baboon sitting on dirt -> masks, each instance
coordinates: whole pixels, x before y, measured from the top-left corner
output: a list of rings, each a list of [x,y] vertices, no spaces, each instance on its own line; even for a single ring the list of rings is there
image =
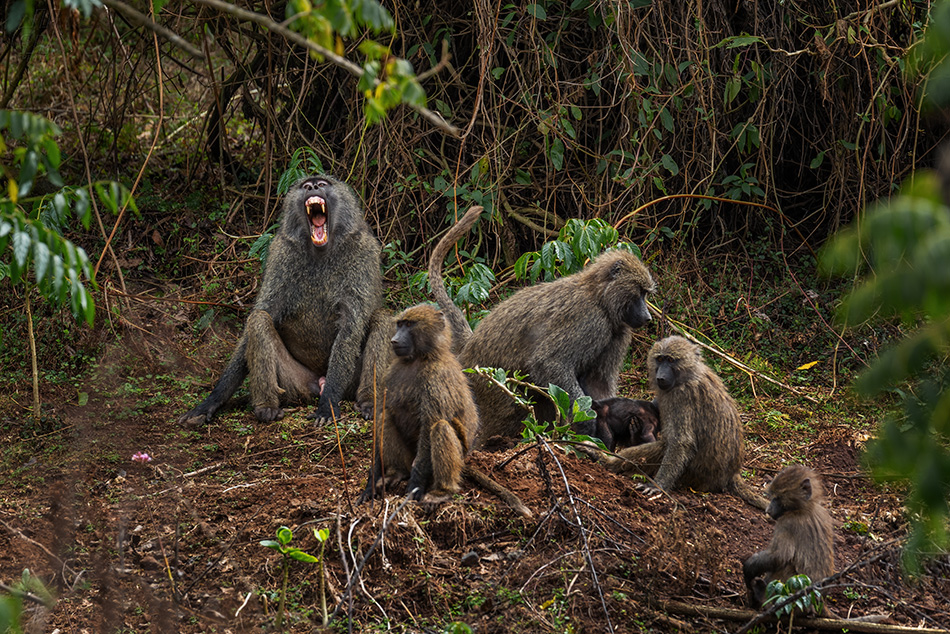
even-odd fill
[[[208,422],[248,376],[253,413],[262,423],[283,418],[282,404],[307,402],[313,396],[320,395],[319,407],[312,416],[320,424],[340,414],[340,399],[356,398],[364,417],[373,414],[373,370],[384,371],[391,355],[386,340],[391,318],[383,308],[383,288],[380,267],[380,244],[364,220],[361,205],[348,185],[326,175],[306,177],[293,185],[284,200],[280,227],[270,246],[261,286],[243,333],[225,369],[208,397],[178,420],[191,425]]]
[[[831,516],[823,504],[824,496],[821,480],[812,470],[800,465],[790,465],[777,474],[768,487],[769,503],[767,512],[776,522],[771,542],[767,548],[747,558],[743,564],[743,573],[751,605],[757,608],[762,604],[768,583],[776,579],[785,582],[794,575],[806,574],[813,583],[832,575],[833,569],[833,540]]]
[[[656,487],[668,491],[681,487],[713,492],[731,490],[751,505],[766,509],[766,500],[752,491],[739,475],[744,456],[743,435],[738,409],[721,380],[703,361],[700,347],[679,336],[671,336],[657,342],[650,350],[647,362],[650,383],[656,394],[654,402],[657,407],[662,430],[658,441],[624,449],[619,452],[619,457],[602,456],[603,462],[616,472],[640,471],[652,477]]]
[[[370,470],[366,487],[360,498],[361,503],[375,498],[381,484],[394,485],[407,479],[409,495],[431,505],[443,502],[459,491],[462,475],[467,476],[491,492],[501,497],[523,516],[530,517],[531,513],[516,496],[487,476],[465,464],[465,458],[471,449],[478,427],[478,415],[469,385],[462,368],[451,349],[451,334],[440,312],[433,306],[421,304],[406,310],[396,318],[396,329],[391,341],[396,357],[386,374],[385,417],[377,420],[374,463]]]

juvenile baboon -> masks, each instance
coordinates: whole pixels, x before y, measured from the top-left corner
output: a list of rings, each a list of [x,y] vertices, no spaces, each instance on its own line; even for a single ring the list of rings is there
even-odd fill
[[[614,451],[618,447],[629,447],[655,441],[660,424],[658,410],[652,401],[630,399],[619,397],[613,397],[592,402],[592,408],[597,414],[595,419],[575,424],[575,431],[600,439],[609,451]]]
[[[279,230],[270,245],[261,287],[240,339],[224,371],[208,397],[178,420],[182,423],[201,424],[209,421],[248,375],[251,401],[256,418],[263,422],[282,419],[282,404],[307,402],[312,396],[320,395],[318,408],[312,416],[320,424],[340,414],[340,400],[356,398],[363,415],[373,414],[373,369],[384,372],[391,355],[385,338],[392,319],[383,308],[383,288],[380,270],[380,244],[364,221],[361,207],[349,185],[328,176],[318,175],[302,179],[292,186],[285,198]]]
[[[620,457],[605,457],[604,462],[617,472],[639,470],[651,476],[657,487],[667,491],[680,487],[712,492],[731,490],[748,503],[762,509],[766,508],[766,500],[752,491],[739,474],[744,455],[743,434],[737,406],[719,377],[703,361],[700,347],[679,336],[671,336],[656,342],[649,352],[647,363],[650,383],[656,394],[654,402],[658,409],[662,430],[658,441],[624,449],[618,453]]]
[[[596,400],[614,396],[621,364],[629,346],[633,330],[651,321],[645,298],[654,290],[654,283],[646,267],[631,252],[612,250],[602,254],[583,270],[567,277],[521,289],[496,307],[472,333],[459,308],[452,303],[444,289],[441,274],[442,261],[449,248],[477,219],[482,209],[474,206],[442,239],[433,252],[429,272],[433,294],[452,326],[453,332],[464,339],[458,357],[463,367],[486,366],[526,372],[530,381],[545,388],[550,384],[560,386],[575,400],[587,394]],[[526,411],[501,390],[482,377],[473,376],[472,384],[481,418],[479,443],[493,435],[520,436]],[[552,420],[554,413],[546,399],[541,399],[535,409],[540,419]]]
[[[421,303],[406,310],[396,318],[396,329],[391,341],[396,358],[387,371],[385,380],[386,398],[385,414],[381,431],[377,427],[374,463],[370,470],[366,487],[358,502],[364,502],[376,497],[378,487],[384,481],[392,485],[407,480],[410,495],[427,503],[441,503],[459,491],[461,476],[466,475],[502,498],[523,515],[530,516],[530,512],[515,495],[464,463],[478,429],[478,415],[469,385],[462,368],[451,349],[451,333],[437,308]]]
[[[832,575],[833,569],[833,541],[831,516],[823,504],[824,498],[821,481],[813,471],[801,465],[791,465],[782,470],[768,486],[769,504],[766,512],[776,521],[771,543],[765,550],[756,553],[743,561],[743,573],[751,605],[757,608],[762,604],[768,582],[777,579],[784,582],[794,575],[806,574],[813,583]]]

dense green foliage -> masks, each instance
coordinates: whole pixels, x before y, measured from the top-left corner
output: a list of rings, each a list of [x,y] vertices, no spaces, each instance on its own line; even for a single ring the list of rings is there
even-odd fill
[[[912,554],[950,547],[947,523],[950,516],[950,365],[946,360],[950,349],[950,201],[947,197],[950,165],[942,164],[938,172],[919,171],[904,183],[898,196],[873,204],[853,227],[839,235],[827,248],[821,261],[826,271],[844,275],[867,271],[861,282],[848,297],[839,314],[851,326],[875,319],[900,319],[907,334],[904,339],[880,355],[856,381],[856,389],[866,397],[890,390],[902,401],[902,411],[885,420],[866,457],[873,471],[880,479],[899,479],[911,484],[907,504],[914,527],[907,549]],[[933,23],[912,67],[918,71],[932,73],[929,97],[938,106],[950,106],[950,64],[945,60],[950,48],[950,3],[942,2],[935,10]]]

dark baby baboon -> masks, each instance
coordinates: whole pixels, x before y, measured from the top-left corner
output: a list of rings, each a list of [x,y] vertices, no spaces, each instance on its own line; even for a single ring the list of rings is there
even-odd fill
[[[679,336],[671,336],[656,342],[649,352],[647,363],[650,383],[656,394],[655,401],[663,429],[657,441],[621,450],[618,457],[605,457],[604,462],[617,472],[639,470],[652,477],[657,487],[667,491],[680,487],[688,487],[698,491],[733,491],[749,504],[764,509],[767,501],[752,491],[739,474],[744,457],[743,434],[737,406],[719,377],[703,361],[700,347]]]
[[[813,583],[832,575],[833,569],[833,548],[832,519],[824,504],[823,488],[819,477],[810,469],[801,465],[791,465],[782,470],[768,486],[769,503],[767,512],[776,522],[771,542],[765,550],[756,553],[743,561],[743,573],[751,604],[758,609],[764,600],[767,583],[776,579],[785,582],[791,577],[800,574],[806,574]]]
[[[178,420],[192,425],[208,422],[248,376],[251,402],[258,421],[271,421],[283,418],[282,404],[302,403],[319,394],[319,406],[312,416],[320,424],[340,414],[340,400],[356,398],[363,415],[373,415],[373,369],[384,372],[390,357],[386,336],[392,320],[383,307],[383,290],[380,262],[381,246],[364,220],[361,206],[349,185],[330,177],[321,175],[304,178],[293,185],[284,200],[280,228],[270,245],[261,287],[243,333],[225,369],[208,397]]]
[[[654,283],[646,267],[631,253],[621,250],[606,251],[579,273],[550,282],[537,284],[520,290],[500,304],[471,332],[462,312],[448,299],[441,277],[442,260],[450,247],[477,219],[482,209],[474,206],[442,239],[433,252],[429,272],[433,293],[457,336],[464,337],[458,357],[463,367],[496,367],[525,372],[531,382],[545,388],[551,383],[561,387],[575,400],[587,394],[596,400],[614,396],[621,364],[629,346],[633,330],[651,321],[645,298],[654,290]],[[482,377],[473,376],[472,384],[481,419],[478,443],[494,435],[518,437],[527,412],[501,390]],[[535,409],[540,420],[554,420],[554,411],[543,398]]]
[[[614,451],[618,447],[629,447],[656,441],[656,434],[659,430],[660,423],[658,410],[652,401],[630,399],[619,397],[613,397],[592,402],[592,408],[597,415],[595,419],[575,424],[575,432],[600,439],[609,451]]]
[[[440,503],[459,491],[462,475],[469,477],[504,499],[523,515],[530,516],[530,511],[511,493],[480,472],[465,465],[464,461],[472,446],[478,427],[478,415],[469,385],[462,368],[451,349],[451,333],[438,309],[430,305],[420,304],[406,310],[396,318],[395,334],[391,340],[396,357],[385,376],[386,404],[381,430],[377,427],[374,459],[360,503],[373,499],[383,481],[394,484],[407,480],[410,496],[428,503]]]

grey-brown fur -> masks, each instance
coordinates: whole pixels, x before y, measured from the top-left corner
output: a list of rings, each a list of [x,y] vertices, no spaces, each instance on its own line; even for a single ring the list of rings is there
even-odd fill
[[[408,309],[396,318],[395,333],[391,341],[396,357],[386,374],[385,416],[377,418],[373,465],[369,473],[366,487],[359,501],[364,502],[376,497],[382,484],[393,485],[408,480],[408,494],[429,504],[441,503],[459,491],[461,477],[467,477],[504,500],[522,516],[531,517],[532,513],[515,495],[481,472],[465,464],[465,458],[470,451],[478,429],[478,415],[468,380],[451,349],[452,336],[441,312],[431,305],[421,304]]]
[[[824,504],[824,495],[821,480],[812,470],[800,465],[791,465],[782,470],[767,487],[770,501],[767,511],[776,521],[772,538],[768,547],[746,559],[743,564],[743,573],[751,604],[756,608],[762,604],[767,584],[776,579],[784,582],[794,575],[806,574],[813,583],[832,575],[834,566],[832,520]]]
[[[383,288],[380,270],[380,245],[363,218],[362,208],[350,186],[329,176],[318,175],[304,178],[293,185],[284,200],[280,227],[270,246],[261,287],[242,335],[224,371],[208,397],[179,419],[191,425],[208,422],[248,376],[251,401],[256,417],[263,422],[280,419],[283,415],[282,405],[306,402],[320,392],[319,381],[325,376],[325,384],[314,417],[320,424],[340,414],[340,399],[356,399],[364,415],[373,413],[373,368],[382,373],[388,365],[389,351],[385,333],[392,322],[383,307]],[[325,210],[312,206],[313,211],[325,211],[325,221],[318,230],[308,215],[306,201],[315,194],[325,200]]]
[[[477,219],[480,208],[471,209],[445,236],[434,251],[430,266],[430,282],[436,299],[458,335],[465,338],[458,355],[463,367],[488,366],[525,372],[531,382],[546,388],[550,382],[562,388],[575,400],[586,394],[597,400],[614,396],[621,364],[629,346],[633,329],[647,323],[650,319],[645,297],[654,290],[654,283],[646,267],[631,253],[619,249],[605,252],[583,270],[568,277],[522,289],[493,309],[470,335],[462,312],[449,299],[442,286],[441,260],[461,233]],[[481,418],[480,441],[494,435],[516,437],[520,435],[526,412],[501,390],[481,377],[474,376],[472,383]],[[545,399],[535,409],[541,419],[552,420],[554,413]]]
[[[408,480],[410,493],[414,498],[434,502],[442,501],[459,491],[465,457],[471,449],[478,426],[478,414],[463,370],[451,350],[451,335],[440,312],[433,306],[422,304],[407,309],[396,318],[396,332],[392,339],[396,357],[386,375],[386,407],[381,429],[377,423],[375,457],[361,501],[372,499],[383,477],[389,485]]]
[[[719,377],[703,361],[700,347],[679,336],[671,336],[656,342],[649,352],[647,363],[650,383],[656,395],[654,402],[658,408],[662,431],[658,441],[621,450],[618,458],[607,457],[603,460],[615,471],[641,470],[652,478],[658,488],[668,491],[681,487],[713,492],[731,490],[754,506],[764,509],[767,501],[752,491],[739,475],[744,456],[743,433],[737,406]]]

